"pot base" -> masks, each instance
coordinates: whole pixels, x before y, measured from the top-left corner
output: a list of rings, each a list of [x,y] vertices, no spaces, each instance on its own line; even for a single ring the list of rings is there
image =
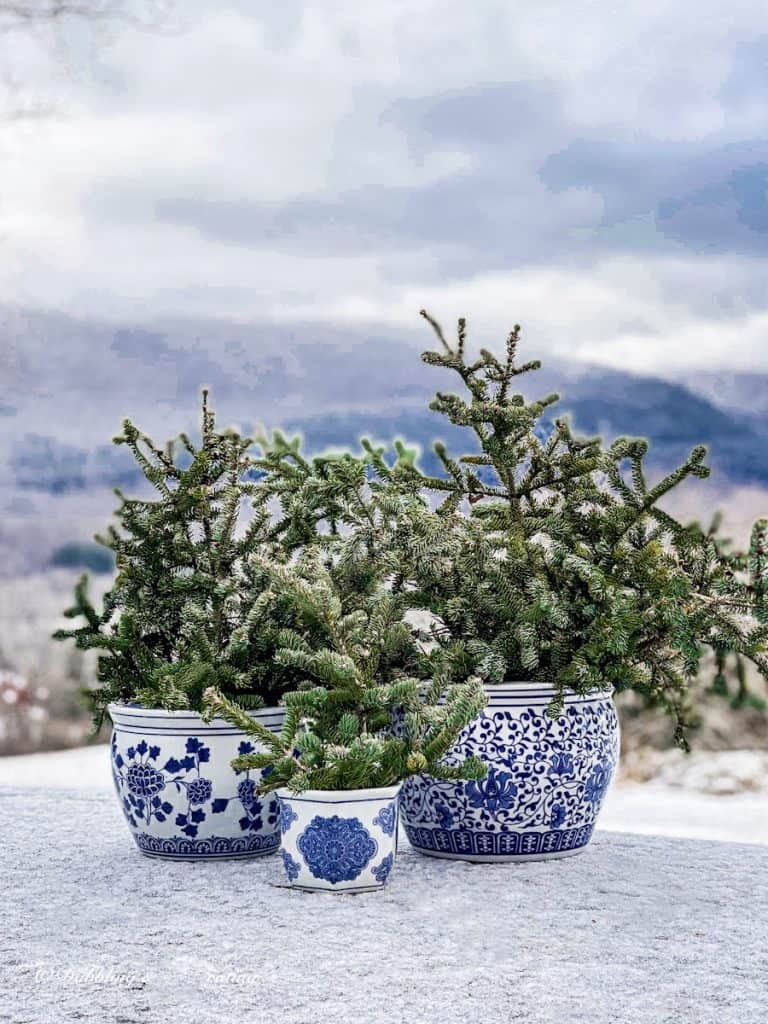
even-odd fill
[[[449,830],[405,825],[405,832],[412,847],[420,853],[432,857],[482,863],[491,862],[507,862],[557,859],[578,853],[587,847],[594,831],[594,824],[571,829],[544,831],[531,830],[494,832],[466,829]]]
[[[278,848],[259,851],[251,851],[240,853],[207,854],[173,854],[157,853],[139,849],[140,854],[152,860],[161,860],[182,862],[199,861],[214,861],[255,858],[266,856],[276,853]]]
[[[268,855],[277,852],[279,845],[279,835],[274,834],[265,836],[237,837],[233,839],[215,836],[208,839],[189,839],[182,837],[157,838],[146,833],[141,833],[135,837],[137,847],[144,856],[155,859],[186,861],[238,859]]]
[[[354,895],[384,890],[387,886],[380,884],[357,887],[346,887],[335,889],[330,888],[326,886],[312,886],[289,883],[279,886],[279,887],[307,893],[323,893],[335,895]]]
[[[480,864],[494,863],[501,864],[555,860],[575,856],[585,851],[586,847],[580,847],[575,849],[552,853],[547,853],[515,855],[489,855],[446,853],[420,848],[419,847],[417,853],[437,859],[447,859]]]

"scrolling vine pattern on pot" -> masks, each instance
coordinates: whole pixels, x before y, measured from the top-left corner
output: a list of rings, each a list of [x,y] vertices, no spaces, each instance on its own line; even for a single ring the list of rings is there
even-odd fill
[[[474,754],[488,764],[488,774],[483,780],[466,782],[442,782],[420,776],[407,781],[401,793],[401,807],[409,837],[421,847],[426,837],[425,828],[450,833],[455,830],[497,834],[531,829],[542,830],[543,834],[564,829],[583,830],[587,840],[611,781],[618,758],[618,737],[615,711],[610,700],[568,707],[562,716],[552,720],[544,708],[529,708],[518,714],[497,710],[481,716],[464,730],[449,759],[456,762]]]
[[[162,746],[150,744],[144,739],[126,749],[124,757],[118,749],[116,738],[112,738],[112,761],[114,782],[128,823],[135,832],[172,819],[174,824],[184,836],[194,839],[208,818],[224,813],[235,800],[240,803],[239,828],[245,834],[261,832],[265,826],[276,826],[280,807],[276,798],[260,799],[256,791],[257,782],[246,772],[237,784],[235,793],[224,796],[214,792],[214,782],[205,775],[205,766],[210,760],[210,748],[197,737],[186,738],[185,756],[162,758]],[[243,740],[238,747],[238,754],[252,753],[254,748],[251,743]]]

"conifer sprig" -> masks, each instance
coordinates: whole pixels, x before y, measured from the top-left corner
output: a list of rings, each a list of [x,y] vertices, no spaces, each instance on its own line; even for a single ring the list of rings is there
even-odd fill
[[[254,553],[277,562],[288,557],[286,548],[273,535],[267,495],[253,482],[253,441],[232,430],[218,431],[207,393],[203,391],[199,445],[183,434],[161,447],[127,419],[114,443],[128,447],[154,493],[131,499],[118,490],[117,524],[95,539],[115,553],[117,576],[99,611],[89,599],[85,577],[77,584],[74,603],[64,615],[83,624],[56,632],[57,639],[73,640],[80,649],[98,650],[98,686],[87,694],[99,726],[111,701],[136,701],[149,707],[200,710],[203,690],[214,684],[246,708],[275,702],[290,678],[272,659],[277,633],[291,620],[282,618],[279,605],[264,602],[265,574],[260,565],[249,560]]]
[[[681,744],[690,719],[692,687],[706,649],[715,651],[721,690],[727,658],[737,657],[740,700],[748,699],[742,659],[749,659],[768,678],[767,636],[768,528],[764,522],[756,524],[748,557],[726,553],[713,533],[679,523],[658,504],[689,477],[707,477],[706,450],[698,446],[678,468],[652,484],[644,466],[649,444],[642,438],[621,437],[605,448],[599,438],[575,438],[565,419],[548,420],[556,395],[532,402],[511,391],[515,378],[539,367],[538,360],[517,366],[520,327],[510,332],[503,360],[483,348],[475,361],[467,359],[465,320],[459,320],[457,344],[451,346],[435,319],[421,311],[439,339],[440,350],[424,353],[424,362],[455,371],[469,393],[466,398],[439,392],[430,407],[471,432],[482,453],[454,456],[442,445],[435,446],[446,472],[445,478],[422,477],[425,488],[451,492],[448,540],[438,567],[423,565],[416,575],[421,598],[443,623],[433,637],[449,651],[460,673],[475,672],[488,681],[537,679],[554,683],[557,694],[550,711],[560,713],[566,690],[635,689],[673,715]],[[453,515],[463,498],[468,502],[468,516]]]
[[[436,674],[430,687],[425,685],[424,676],[432,670],[403,616],[407,603],[404,597],[382,588],[368,599],[364,607],[347,613],[332,573],[314,554],[305,556],[299,568],[270,566],[273,587],[292,601],[299,627],[283,635],[285,646],[277,651],[276,660],[302,674],[298,690],[285,694],[286,720],[281,734],[276,737],[213,688],[206,692],[207,717],[221,716],[253,736],[264,747],[261,752],[243,755],[233,763],[236,768],[270,769],[261,782],[262,792],[286,785],[298,793],[310,789],[345,790],[391,785],[414,773],[427,771],[440,778],[480,778],[486,770],[472,758],[459,765],[440,763],[462,730],[481,711],[485,698],[478,678],[454,684]],[[310,646],[306,632],[314,633],[320,622],[324,631],[326,645]],[[410,660],[422,670],[411,676],[394,666]]]

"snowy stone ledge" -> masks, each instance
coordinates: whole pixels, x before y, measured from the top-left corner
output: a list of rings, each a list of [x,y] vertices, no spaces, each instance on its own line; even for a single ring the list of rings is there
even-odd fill
[[[4,837],[0,862],[4,893],[0,908],[0,1020],[21,1024],[75,1021],[99,1024],[262,1024],[506,1024],[519,1020],[531,1024],[757,1024],[768,1019],[768,850],[761,846],[599,833],[584,854],[564,860],[516,865],[474,865],[423,858],[403,845],[389,886],[381,892],[356,896],[306,894],[283,887],[278,858],[196,864],[150,860],[137,853],[113,795],[86,791],[0,788]]]

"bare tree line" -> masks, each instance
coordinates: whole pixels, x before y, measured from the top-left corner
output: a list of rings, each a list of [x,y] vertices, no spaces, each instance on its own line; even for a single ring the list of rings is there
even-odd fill
[[[72,62],[66,29],[82,25],[88,31],[92,44],[99,46],[109,44],[120,27],[163,34],[173,34],[179,30],[171,15],[178,7],[178,0],[0,0],[0,39],[21,34],[34,38],[38,44],[54,51],[53,59],[65,67]],[[37,120],[49,117],[56,112],[56,104],[30,95],[30,87],[7,68],[0,72],[0,122]]]
[[[171,0],[0,0],[0,32],[18,31],[46,24],[62,23],[68,20],[78,20],[92,22],[123,21],[135,28],[150,29],[161,27],[172,6]]]

